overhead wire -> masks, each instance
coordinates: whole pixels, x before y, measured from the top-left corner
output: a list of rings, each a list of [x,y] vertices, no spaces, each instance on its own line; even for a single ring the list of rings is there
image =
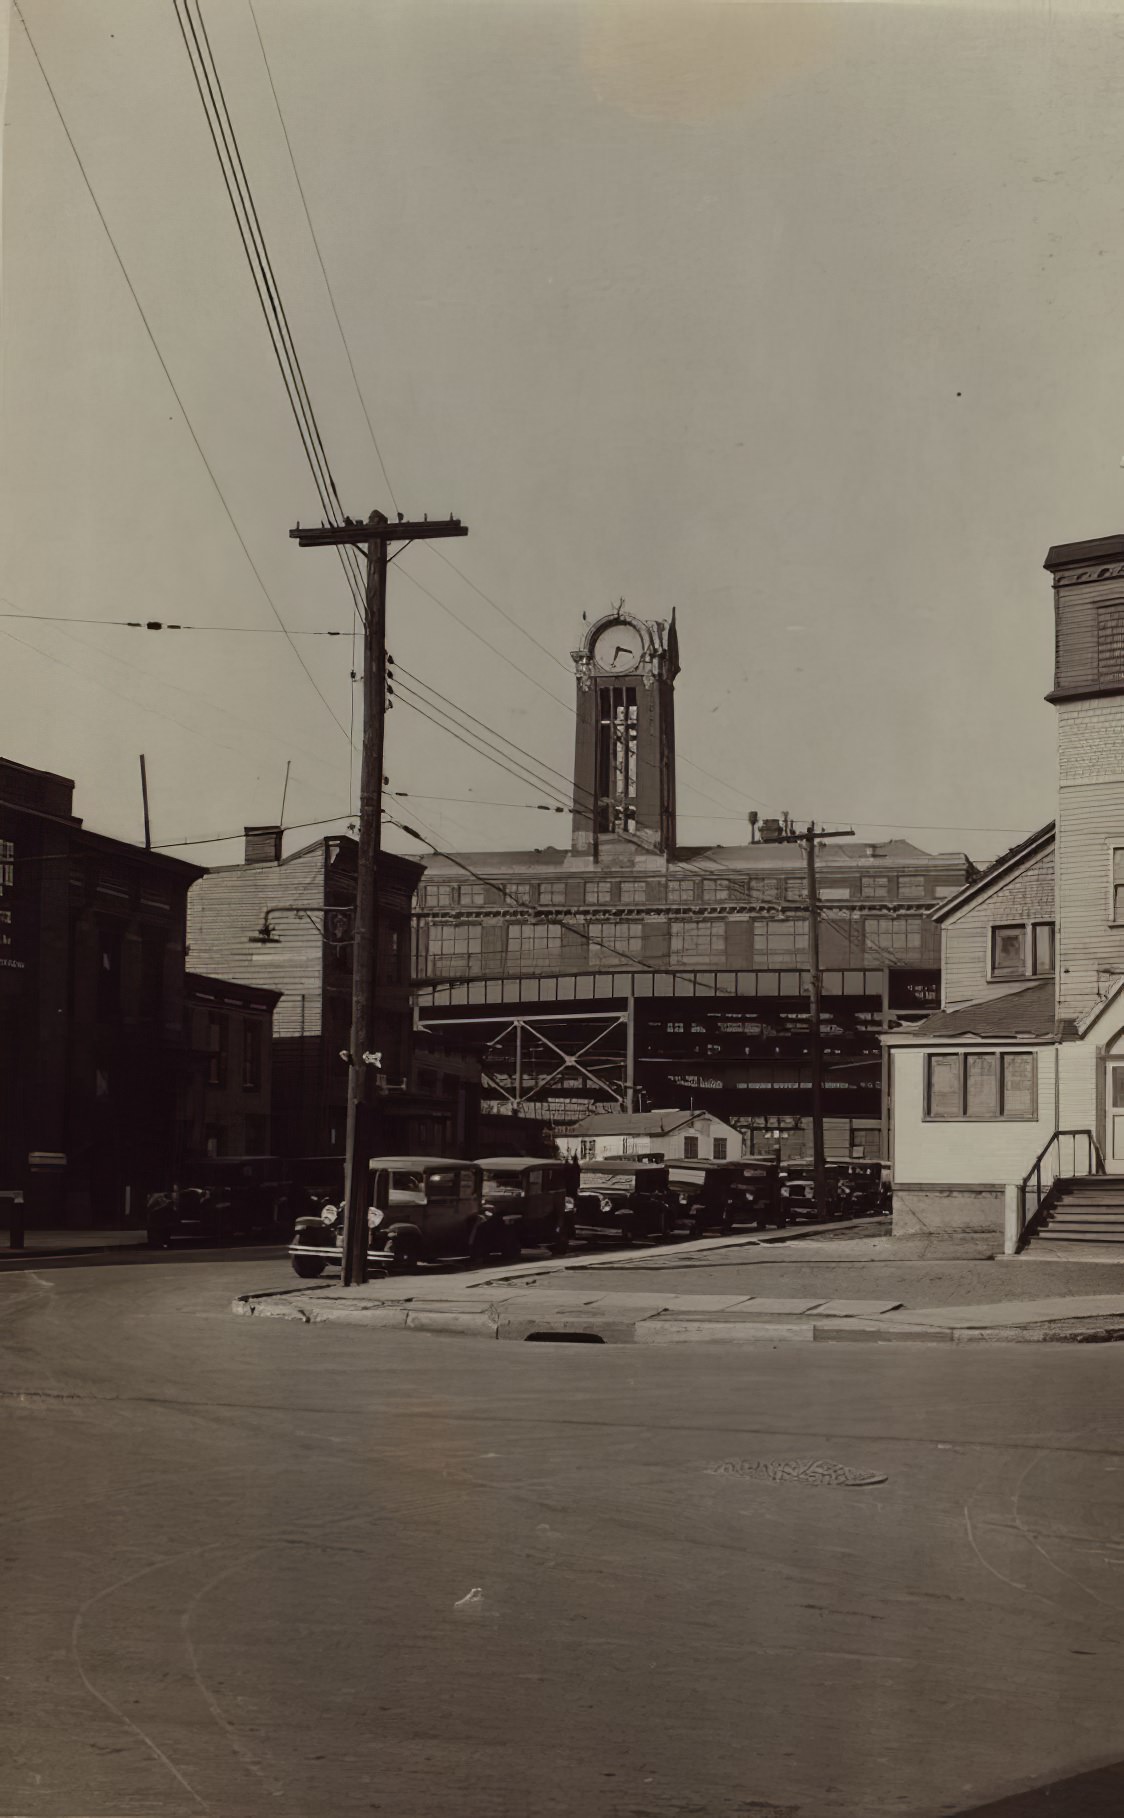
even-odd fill
[[[18,0],[14,0],[15,10],[87,190],[152,347],[189,433],[233,531],[260,589],[306,678],[329,715],[346,738],[347,731],[305,663],[287,628],[244,538],[176,385],[93,186]]]

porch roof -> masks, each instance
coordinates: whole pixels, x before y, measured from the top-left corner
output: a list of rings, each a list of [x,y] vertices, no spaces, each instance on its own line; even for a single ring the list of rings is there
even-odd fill
[[[1056,1038],[1057,1032],[1054,979],[1046,979],[1018,991],[975,1002],[952,1011],[938,1012],[906,1030],[894,1031],[888,1041],[947,1039],[959,1037],[1008,1041],[1046,1041]]]

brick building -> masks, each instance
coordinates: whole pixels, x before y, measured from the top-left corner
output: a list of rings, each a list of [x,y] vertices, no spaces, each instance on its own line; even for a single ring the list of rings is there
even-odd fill
[[[574,658],[577,684],[572,836],[569,848],[456,854],[427,860],[415,920],[414,968],[419,1018],[429,1030],[456,1028],[482,1049],[487,1109],[543,1116],[560,1127],[589,1112],[671,1106],[704,1108],[745,1128],[752,1147],[800,1149],[811,1103],[807,1016],[808,914],[802,850],[755,841],[736,846],[692,847],[677,843],[675,816],[674,682],[680,666],[675,624],[641,622],[621,609],[590,625]],[[879,1031],[936,1005],[939,991],[939,935],[929,912],[974,875],[963,852],[929,853],[906,841],[827,844],[818,854],[829,1142],[835,1154],[880,1153],[886,1113]]]
[[[272,1035],[273,1012],[281,994],[277,991],[188,972],[185,981],[186,1060],[179,1102],[177,1156],[182,1161],[201,1157],[262,1156],[271,1155]]]
[[[73,814],[74,783],[65,778],[0,759],[0,1187],[25,1187],[33,1219],[79,1224],[120,1222],[129,1202],[160,1181],[174,1152],[177,1097],[184,1058],[184,955],[186,894],[200,867],[97,834]],[[32,1155],[52,1158],[46,1173],[28,1163]]]
[[[212,869],[193,886],[188,903],[188,949],[191,968],[277,994],[273,1018],[271,1107],[274,1149],[284,1156],[328,1156],[344,1152],[348,1068],[343,1058],[350,1044],[352,923],[358,844],[348,836],[323,837],[284,857],[280,827],[246,828],[243,863]],[[409,974],[412,899],[423,868],[407,859],[386,851],[380,856],[376,973],[376,1042],[383,1058],[378,1101],[380,1146],[390,1151],[464,1152],[479,1105],[479,1068],[446,1037],[415,1048]],[[439,1055],[435,1064],[424,1050],[428,1045]]]

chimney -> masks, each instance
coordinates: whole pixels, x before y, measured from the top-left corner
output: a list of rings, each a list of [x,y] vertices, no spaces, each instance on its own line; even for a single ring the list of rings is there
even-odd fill
[[[277,863],[281,860],[283,829],[279,826],[245,826],[244,831],[245,840],[244,863],[249,864]]]

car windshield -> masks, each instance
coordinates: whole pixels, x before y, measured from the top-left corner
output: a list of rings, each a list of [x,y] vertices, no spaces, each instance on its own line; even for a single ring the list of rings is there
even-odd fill
[[[391,1175],[391,1188],[396,1191],[417,1193],[424,1191],[424,1174],[419,1171],[394,1170]]]

